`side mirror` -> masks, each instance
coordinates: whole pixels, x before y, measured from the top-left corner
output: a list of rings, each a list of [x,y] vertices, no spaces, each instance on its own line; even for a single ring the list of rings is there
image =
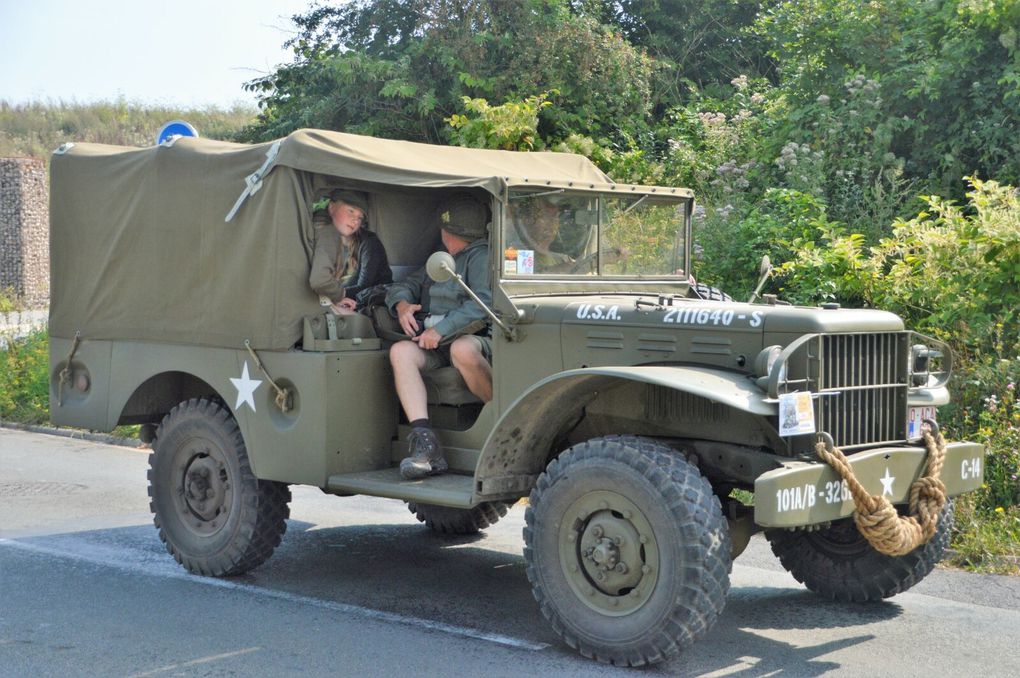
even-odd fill
[[[437,251],[428,258],[425,266],[427,275],[435,282],[441,283],[452,279],[483,309],[493,322],[497,326],[502,330],[509,339],[513,340],[516,336],[513,330],[501,321],[496,315],[470,288],[456,272],[456,264],[453,256],[446,251]]]
[[[456,266],[453,256],[447,252],[443,251],[437,251],[430,256],[426,263],[426,274],[435,282],[444,282],[452,278],[455,274]]]
[[[762,258],[759,269],[759,281],[755,289],[749,299],[748,303],[754,302],[758,297],[764,285],[773,269],[768,255],[764,255]]]

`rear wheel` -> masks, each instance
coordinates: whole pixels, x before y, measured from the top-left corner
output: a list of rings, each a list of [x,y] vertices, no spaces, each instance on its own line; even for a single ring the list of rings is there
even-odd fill
[[[812,591],[835,600],[851,602],[865,602],[876,601],[901,593],[921,581],[942,558],[949,542],[953,519],[952,503],[948,500],[939,518],[937,530],[930,540],[904,556],[898,557],[884,555],[874,549],[860,533],[852,519],[843,520],[826,529],[812,532],[781,530],[766,530],[765,534],[773,551],[787,571]]]
[[[524,533],[527,574],[542,612],[565,642],[585,656],[612,664],[636,666],[654,663],[678,653],[710,630],[724,606],[731,565],[729,532],[711,485],[677,451],[656,441],[630,436],[610,436],[575,445],[548,465],[531,494]]]
[[[493,525],[507,513],[510,504],[503,502],[486,502],[469,509],[459,509],[415,502],[407,502],[408,509],[421,522],[437,533],[460,535],[474,534]]]
[[[204,575],[225,576],[241,574],[264,562],[279,544],[289,515],[290,491],[286,484],[259,480],[253,474],[236,420],[222,402],[197,397],[178,405],[165,417],[157,430],[148,471],[150,506],[161,539],[175,559],[191,572]]]

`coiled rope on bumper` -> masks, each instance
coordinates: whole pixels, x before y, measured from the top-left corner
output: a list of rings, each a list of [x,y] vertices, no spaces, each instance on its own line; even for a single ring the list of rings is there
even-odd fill
[[[903,556],[930,540],[936,531],[940,514],[946,502],[946,488],[940,477],[946,451],[946,442],[935,422],[927,422],[931,430],[924,430],[923,435],[928,453],[926,473],[912,483],[909,496],[909,516],[901,516],[893,505],[883,496],[869,494],[856,477],[843,452],[829,442],[819,441],[816,445],[816,453],[833,468],[846,483],[855,504],[854,520],[860,532],[878,552],[891,556]]]

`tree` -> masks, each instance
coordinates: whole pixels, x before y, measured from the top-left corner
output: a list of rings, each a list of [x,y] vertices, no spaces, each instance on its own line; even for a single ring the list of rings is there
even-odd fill
[[[248,131],[249,138],[265,139],[280,136],[300,127],[311,126],[389,137],[434,142],[447,141],[451,132],[443,120],[462,111],[464,98],[504,102],[556,91],[541,116],[538,132],[550,142],[580,130],[599,139],[619,140],[619,130],[645,128],[650,109],[650,81],[654,62],[619,36],[589,17],[572,14],[563,0],[533,0],[529,2],[502,2],[498,0],[358,0],[338,6],[322,5],[294,18],[300,34],[290,42],[296,60],[247,85],[261,95],[259,122]]]
[[[886,148],[875,148],[878,154],[889,152],[904,159],[905,174],[928,182],[932,190],[958,193],[962,175],[972,172],[1014,183],[1020,178],[1020,1],[1016,0],[985,1],[961,0],[891,0],[882,4],[860,0],[786,0],[762,13],[754,31],[769,43],[771,54],[781,66],[783,87],[794,110],[792,120],[804,130],[815,120],[810,109],[821,94],[841,102],[855,77],[876,82],[886,129],[895,128]]]
[[[727,84],[737,76],[764,77],[775,75],[775,65],[768,53],[766,40],[750,31],[760,10],[776,3],[753,0],[573,0],[572,5],[576,12],[617,28],[626,40],[636,47],[645,49],[657,60],[666,66],[658,71],[655,96],[661,110],[686,100],[686,90],[693,87],[701,90]]]

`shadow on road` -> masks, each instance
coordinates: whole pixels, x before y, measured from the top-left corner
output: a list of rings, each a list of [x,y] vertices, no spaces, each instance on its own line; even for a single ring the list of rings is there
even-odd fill
[[[560,654],[566,662],[576,655],[552,633],[533,600],[522,555],[486,548],[487,535],[449,537],[437,535],[422,525],[381,524],[321,528],[306,522],[291,520],[282,545],[266,564],[232,581],[268,590],[464,627],[550,645],[546,652]],[[720,621],[707,637],[674,661],[647,669],[649,674],[753,676],[780,675],[815,676],[842,666],[818,657],[875,639],[875,634],[861,633],[868,625],[897,617],[903,611],[897,604],[885,602],[874,605],[836,604],[802,590],[778,587],[734,587]],[[56,553],[81,554],[102,562],[129,561],[157,576],[178,569],[150,525],[18,539]],[[806,632],[793,644],[769,636],[792,630],[808,631],[845,628],[846,634],[826,632],[819,639]]]
[[[852,627],[890,620],[902,614],[902,608],[894,602],[884,601],[873,603],[841,603],[832,601],[805,590],[800,591],[781,588],[759,587],[742,587],[731,591],[727,604],[725,616],[734,616],[742,628],[761,630],[813,630]]]

